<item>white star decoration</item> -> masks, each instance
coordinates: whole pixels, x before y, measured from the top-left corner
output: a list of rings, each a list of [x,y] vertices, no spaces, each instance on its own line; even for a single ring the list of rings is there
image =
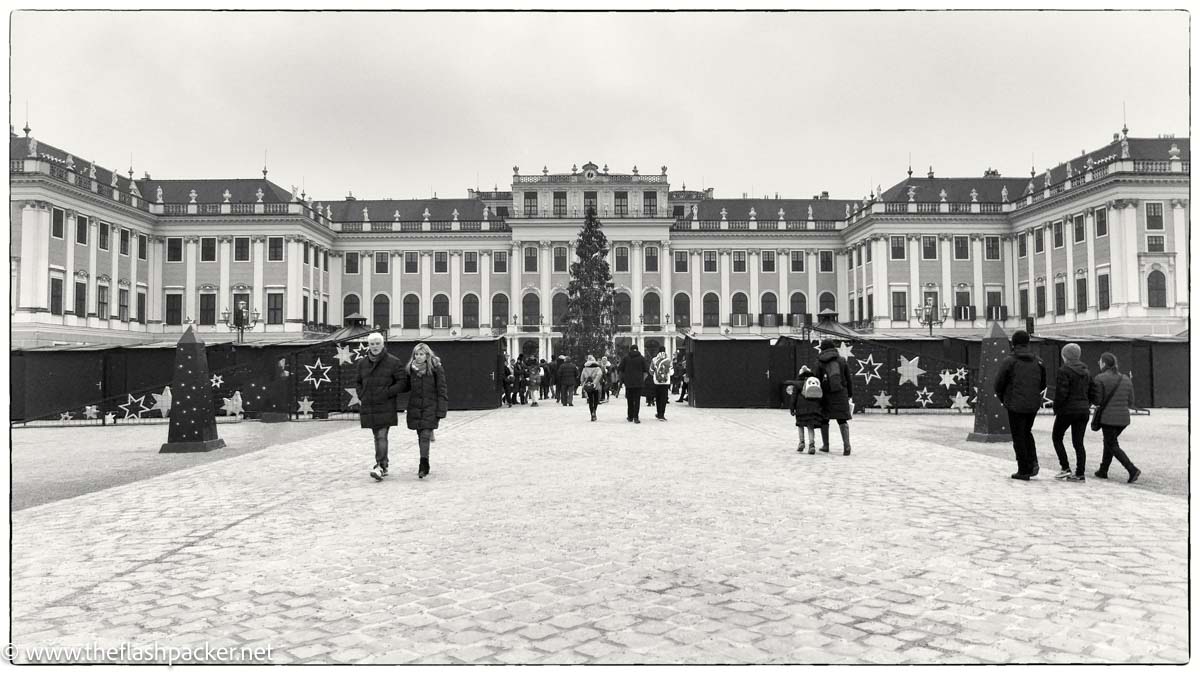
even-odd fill
[[[139,420],[141,414],[152,409],[145,406],[144,403],[145,395],[135,398],[131,394],[127,394],[128,398],[127,403],[116,406],[125,412],[125,419],[135,418]],[[132,409],[135,402],[137,405],[137,410]]]
[[[1051,409],[1053,405],[1053,400],[1047,395],[1048,387],[1042,390],[1041,393],[1043,399],[1043,403],[1041,407],[1044,409]]]
[[[875,400],[875,406],[886,410],[887,409],[892,407],[890,401],[891,397],[885,391],[881,391],[879,394],[874,396]]]
[[[868,386],[872,379],[882,379],[878,373],[879,369],[883,364],[878,362],[878,364],[873,361],[873,354],[868,354],[867,359],[857,359],[859,370],[855,375],[864,377]]]
[[[116,417],[114,413],[110,412],[104,414],[104,422],[107,424],[115,424]]]
[[[941,370],[940,375],[941,380],[939,383],[940,386],[944,386],[947,390],[952,386],[954,386],[958,375],[956,370]]]
[[[72,418],[72,413],[68,411],[69,412],[64,412],[60,414],[60,421],[70,421]]]
[[[351,399],[347,406],[348,407],[362,404],[357,393],[356,389],[352,388],[345,388],[344,390],[350,395]]]
[[[302,366],[309,372],[302,381],[314,383],[314,389],[319,389],[321,382],[332,382],[327,373],[333,367],[323,365],[319,357],[313,366],[306,365]],[[321,370],[319,376],[315,376],[316,371]]]
[[[221,407],[229,416],[235,416],[244,412],[242,397],[240,391],[235,391],[233,397],[229,398],[223,398],[224,403]]]
[[[368,346],[364,343],[360,343],[354,350],[355,354],[355,360],[357,360],[364,357],[368,350]]]
[[[852,352],[852,345],[847,341],[842,341],[837,349],[840,357],[847,360],[851,358],[855,358]]]
[[[917,392],[917,401],[923,408],[932,402],[932,398],[933,392],[928,391],[926,387],[922,387],[922,389]]]
[[[968,373],[967,369],[961,366],[957,371],[956,375],[958,375],[956,379],[961,380],[965,379]]]
[[[336,348],[336,359],[340,365],[347,365],[352,364],[357,357],[357,355],[351,355],[349,346],[345,345],[338,345]]]
[[[159,410],[162,417],[168,417],[172,403],[172,391],[168,385],[161,394],[151,394],[156,401],[150,410]]]
[[[961,392],[956,392],[954,400],[950,406],[951,409],[955,409],[961,413],[965,411],[968,406],[968,397]]]
[[[213,388],[218,388],[223,385],[223,376],[219,375],[213,375],[210,381]]]
[[[899,355],[900,365],[897,370],[900,377],[898,385],[902,385],[907,381],[913,382],[914,386],[918,383],[918,379],[920,375],[927,372],[919,367],[919,356],[915,357],[909,361],[904,355]]]
[[[306,413],[311,415],[314,412],[312,407],[314,402],[307,397],[300,398],[298,402],[299,408],[298,412],[302,414]]]
[[[94,405],[88,405],[83,409],[83,413],[86,419],[96,419],[99,412],[98,407]]]

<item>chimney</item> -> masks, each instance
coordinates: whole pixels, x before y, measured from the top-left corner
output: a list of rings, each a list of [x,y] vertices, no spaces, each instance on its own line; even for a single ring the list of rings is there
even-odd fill
[[[823,201],[829,199],[829,192],[827,191],[822,191],[820,197]]]
[[[357,199],[353,196],[352,191],[348,191],[348,193],[345,199],[345,201],[354,201]]]

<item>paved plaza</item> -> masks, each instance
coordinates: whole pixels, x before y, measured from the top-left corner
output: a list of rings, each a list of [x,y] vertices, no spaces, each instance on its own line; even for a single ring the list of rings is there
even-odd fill
[[[12,639],[16,647],[138,644],[270,647],[273,663],[1182,663],[1188,658],[1188,499],[1126,483],[1117,466],[1112,481],[1056,482],[1044,447],[1041,476],[1029,483],[1009,480],[1015,462],[900,433],[894,416],[862,415],[852,422],[854,454],[797,455],[795,429],[785,411],[668,409],[669,423],[656,422],[648,408],[640,425],[627,424],[622,401],[601,406],[599,422],[590,423],[584,404],[451,413],[432,448],[432,476],[417,480],[415,434],[393,429],[391,477],[378,484],[367,477],[373,456],[367,431],[345,428],[12,513]],[[1099,435],[1089,435],[1092,468],[1099,453]]]

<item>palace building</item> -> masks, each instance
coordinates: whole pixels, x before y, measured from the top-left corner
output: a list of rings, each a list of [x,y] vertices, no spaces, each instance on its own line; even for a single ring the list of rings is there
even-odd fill
[[[587,209],[594,207],[609,240],[619,342],[674,347],[683,333],[776,334],[797,330],[827,309],[853,328],[882,335],[927,334],[932,313],[937,335],[982,335],[988,321],[998,320],[1011,332],[1032,319],[1036,332],[1063,335],[1177,335],[1188,327],[1189,138],[1130,138],[1126,129],[1103,146],[1026,177],[1001,176],[990,169],[976,177],[909,176],[863,198],[716,198],[711,190],[672,190],[667,171],[615,173],[589,162],[564,173],[513,171],[511,190],[468,191],[465,199],[378,200],[353,198],[317,200],[262,178],[155,179],[106,169],[31,137],[28,127],[22,137],[10,131],[11,331],[14,348],[71,343],[130,344],[174,339],[191,323],[209,340],[231,340],[234,309],[244,301],[254,322],[246,340],[291,339],[360,321],[401,336],[506,335],[510,352],[550,354],[561,334],[574,242]]]

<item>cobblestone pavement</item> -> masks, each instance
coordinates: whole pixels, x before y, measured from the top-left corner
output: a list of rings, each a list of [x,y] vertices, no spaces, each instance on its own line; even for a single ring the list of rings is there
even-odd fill
[[[604,405],[595,424],[580,405],[452,413],[433,447],[431,477],[417,481],[415,434],[393,430],[392,476],[378,484],[366,476],[373,457],[367,431],[340,431],[12,513],[12,636],[16,647],[122,644],[272,646],[272,662],[439,663],[839,663],[1182,662],[1188,659],[1187,501],[1109,480],[1066,485],[1043,476],[1028,483],[1009,480],[1010,462],[890,434],[885,415],[853,421],[854,454],[797,455],[792,420],[782,411],[668,409],[669,422],[625,423],[623,401]]]

